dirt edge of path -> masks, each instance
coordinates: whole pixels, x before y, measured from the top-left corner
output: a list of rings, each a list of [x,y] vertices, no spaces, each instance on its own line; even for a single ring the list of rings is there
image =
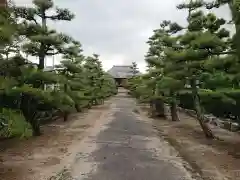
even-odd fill
[[[240,180],[240,161],[238,157],[240,148],[240,140],[239,136],[222,139],[221,141],[217,140],[206,140],[197,122],[194,118],[190,117],[184,113],[179,113],[181,121],[179,122],[173,122],[168,118],[167,120],[161,119],[157,119],[149,118],[152,122],[153,126],[157,131],[159,136],[168,141],[170,145],[174,147],[179,154],[192,168],[187,167],[185,168],[194,174],[198,174],[205,180]],[[145,105],[141,105],[137,105],[138,112],[148,117],[149,107]]]
[[[70,159],[75,156],[73,149],[77,148],[78,144],[87,134],[87,133],[94,125],[107,110],[112,103],[112,98],[110,98],[102,105],[96,106],[91,109],[81,113],[72,114],[68,122],[64,122],[60,119],[54,122],[43,127],[44,134],[39,137],[33,137],[29,139],[20,141],[21,140],[7,140],[3,142],[0,142],[0,179],[7,180],[40,180],[55,179],[51,178],[59,172],[65,171],[65,166],[68,166],[66,159]]]

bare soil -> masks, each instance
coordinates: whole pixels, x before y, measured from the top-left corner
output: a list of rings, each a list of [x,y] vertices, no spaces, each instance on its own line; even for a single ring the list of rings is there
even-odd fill
[[[183,158],[185,160],[192,166],[195,171],[201,175],[203,179],[208,180],[240,180],[240,134],[231,132],[221,129],[212,126],[212,130],[219,139],[211,140],[207,140],[204,136],[202,131],[196,119],[187,115],[186,113],[179,112],[180,122],[171,122],[170,117],[167,119],[152,119],[155,129],[157,129],[159,133],[159,136],[164,137],[180,154]],[[141,110],[138,112],[146,114],[149,110],[149,107],[145,105],[139,105]]]
[[[106,117],[102,115],[109,113],[110,105],[114,104],[112,98],[103,105],[95,107],[87,112],[78,114],[73,114],[68,122],[64,123],[61,119],[43,127],[44,134],[39,137],[31,138],[27,140],[20,140],[16,139],[1,141],[0,144],[0,180],[45,180],[56,179],[54,176],[60,172],[64,173],[65,168],[75,157],[81,145],[82,141],[96,125],[100,123],[97,127],[102,127],[100,122]],[[240,134],[230,132],[215,127],[211,127],[215,134],[220,139],[214,140],[206,140],[197,121],[197,120],[181,112],[179,114],[181,122],[171,122],[170,118],[166,119],[155,119],[147,118],[158,132],[159,136],[167,141],[178,151],[180,156],[192,166],[193,173],[200,174],[204,180],[240,180]],[[133,111],[145,118],[148,111],[149,107],[145,105],[139,105],[139,107]],[[123,98],[125,95],[120,93],[119,97]],[[136,127],[132,125],[135,133]],[[136,107],[131,105],[129,109]],[[96,126],[94,131],[97,131]],[[107,116],[111,117],[111,114]]]
[[[75,155],[73,151],[81,140],[86,134],[88,129],[94,125],[104,111],[106,111],[111,104],[111,100],[108,101],[106,101],[104,105],[97,106],[90,110],[84,113],[79,113],[73,114],[68,122],[64,123],[62,119],[56,121],[43,127],[44,134],[39,137],[33,137],[27,140],[11,139],[13,140],[5,140],[0,142],[0,180],[45,180],[55,174],[60,170],[64,169],[65,159],[69,159],[70,156],[74,154]]]

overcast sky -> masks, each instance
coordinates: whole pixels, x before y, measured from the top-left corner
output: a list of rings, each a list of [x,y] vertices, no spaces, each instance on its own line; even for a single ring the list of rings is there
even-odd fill
[[[128,65],[135,61],[138,63],[140,70],[144,71],[145,69],[144,55],[147,51],[148,47],[146,42],[152,33],[152,30],[158,28],[161,21],[164,20],[171,20],[180,23],[185,23],[186,13],[183,11],[176,10],[176,5],[185,1],[183,0],[54,0],[59,7],[69,8],[76,16],[74,20],[70,22],[60,22],[54,24],[54,28],[70,35],[82,43],[85,55],[90,55],[93,53],[99,54],[105,70],[110,68],[114,65]],[[29,5],[32,0],[16,0],[17,3],[23,5]],[[220,14],[229,17],[229,12],[224,10],[220,10]]]

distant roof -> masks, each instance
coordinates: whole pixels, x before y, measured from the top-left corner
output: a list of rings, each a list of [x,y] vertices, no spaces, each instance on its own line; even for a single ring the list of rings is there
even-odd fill
[[[133,76],[134,75],[132,71],[131,66],[115,66],[117,65],[114,66],[109,70],[108,71],[109,74],[115,78],[128,78]],[[136,74],[138,75],[141,73],[139,72]]]

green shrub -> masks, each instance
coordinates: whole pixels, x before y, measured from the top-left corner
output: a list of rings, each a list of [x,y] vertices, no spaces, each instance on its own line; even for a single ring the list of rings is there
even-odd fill
[[[239,120],[240,118],[240,113],[238,109],[238,108],[240,104],[240,90],[228,90],[214,91],[201,89],[199,93],[201,104],[202,107],[205,113],[212,114],[217,117],[224,118],[229,118],[233,120]],[[183,90],[185,91],[182,91],[178,94],[179,106],[186,109],[194,109],[194,104],[192,96],[191,91],[187,90]]]
[[[26,121],[24,117],[20,112],[9,109],[2,109],[2,111],[0,114],[1,119],[4,120],[4,124],[8,125],[6,127],[1,129],[0,132],[0,137],[6,138],[13,137],[18,137],[23,138],[32,136],[32,132],[30,124]]]
[[[179,106],[185,109],[194,109],[193,99],[192,96],[191,91],[187,91],[188,90],[184,91],[180,91],[177,96],[177,97],[179,101]]]
[[[239,109],[240,105],[240,90],[238,89],[225,89],[220,91],[219,89],[219,92],[223,93],[227,96],[235,100],[235,106],[231,107],[231,113],[232,117],[231,118],[239,121],[240,119],[240,113]]]
[[[236,104],[235,100],[227,96],[223,93],[219,92],[201,92],[200,94],[201,104],[205,111],[205,112],[210,113],[217,117],[227,118],[231,118],[232,114],[233,116],[233,111],[235,108]]]

